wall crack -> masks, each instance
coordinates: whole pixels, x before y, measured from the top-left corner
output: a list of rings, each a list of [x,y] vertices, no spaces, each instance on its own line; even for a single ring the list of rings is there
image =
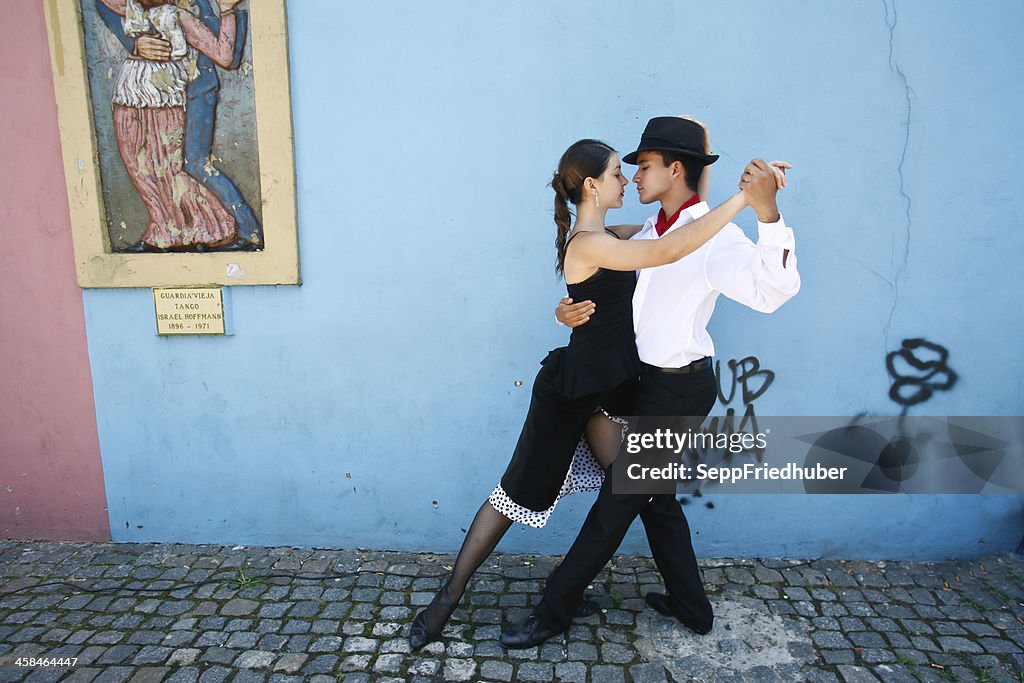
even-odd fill
[[[892,280],[893,300],[888,319],[883,331],[884,349],[889,350],[889,334],[900,298],[900,281],[905,276],[910,255],[912,228],[912,218],[911,213],[912,201],[906,190],[904,168],[909,147],[911,121],[913,110],[912,99],[913,91],[904,72],[896,59],[894,50],[895,32],[898,21],[896,0],[882,0],[885,13],[885,20],[889,33],[889,67],[891,72],[897,75],[903,85],[906,104],[906,117],[904,121],[904,142],[897,168],[899,180],[899,192],[905,203],[905,236],[902,256]],[[890,266],[894,265],[896,258],[894,241],[890,254]]]

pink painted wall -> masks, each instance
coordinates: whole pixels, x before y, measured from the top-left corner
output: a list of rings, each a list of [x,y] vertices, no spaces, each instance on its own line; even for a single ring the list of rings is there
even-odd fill
[[[0,202],[0,537],[81,540],[110,539],[81,292],[75,280],[71,233],[42,0],[23,0],[6,4],[0,28],[0,108],[3,123],[0,127]]]

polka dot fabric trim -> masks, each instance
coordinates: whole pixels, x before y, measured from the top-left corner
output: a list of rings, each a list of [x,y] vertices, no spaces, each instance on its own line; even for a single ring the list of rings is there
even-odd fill
[[[488,500],[496,510],[514,522],[537,528],[543,528],[561,499],[568,495],[589,491],[598,491],[604,482],[604,472],[594,456],[585,436],[580,439],[564,482],[555,500],[547,510],[535,511],[517,504],[510,498],[499,484],[493,491]],[[605,415],[625,428],[626,422],[605,412]]]

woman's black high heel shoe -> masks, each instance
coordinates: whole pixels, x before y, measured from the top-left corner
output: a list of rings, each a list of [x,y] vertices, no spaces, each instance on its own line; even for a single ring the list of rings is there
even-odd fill
[[[416,617],[413,622],[409,637],[409,642],[413,651],[417,651],[426,645],[439,639],[440,633],[431,633],[428,628],[426,622],[426,610],[422,610]]]
[[[454,611],[457,601],[452,601],[448,594],[449,580],[439,590],[428,607],[417,614],[410,629],[409,642],[413,651],[418,650],[430,643],[439,640],[444,626]],[[440,609],[448,612],[436,630],[431,630],[427,622],[427,613],[432,609]]]

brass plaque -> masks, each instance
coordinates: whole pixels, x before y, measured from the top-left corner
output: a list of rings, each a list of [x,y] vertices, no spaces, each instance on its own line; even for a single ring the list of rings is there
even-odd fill
[[[157,334],[165,335],[225,334],[225,327],[223,293],[221,287],[182,287],[178,288],[153,288],[156,316]]]

